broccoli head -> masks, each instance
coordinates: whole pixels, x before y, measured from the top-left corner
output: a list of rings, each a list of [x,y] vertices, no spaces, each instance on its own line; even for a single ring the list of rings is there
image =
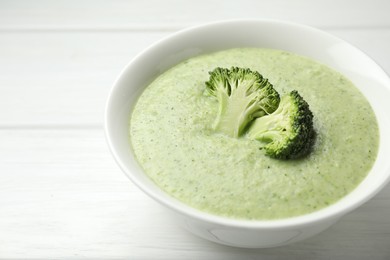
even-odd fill
[[[237,137],[241,135],[253,119],[269,114],[275,111],[279,105],[280,99],[278,92],[273,87],[271,83],[256,71],[252,71],[247,68],[232,67],[231,69],[221,68],[218,67],[209,73],[210,77],[206,83],[206,93],[217,98],[219,104],[218,113],[213,126],[214,129],[233,137]]]
[[[248,137],[265,143],[264,148],[266,154],[271,157],[281,159],[292,159],[301,157],[309,153],[314,142],[315,132],[313,128],[313,116],[306,101],[300,96],[298,92],[294,90],[290,93],[282,97],[278,108],[273,113],[256,119],[248,130]]]

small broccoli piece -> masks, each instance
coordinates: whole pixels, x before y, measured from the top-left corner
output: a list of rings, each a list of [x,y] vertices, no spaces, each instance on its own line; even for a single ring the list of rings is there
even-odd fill
[[[290,93],[282,97],[278,108],[273,113],[256,119],[248,130],[248,137],[251,139],[255,139],[265,143],[264,149],[266,154],[271,157],[281,159],[292,159],[301,157],[309,153],[314,142],[315,136],[315,132],[313,128],[313,115],[306,101],[300,96],[298,92],[294,90]]]
[[[217,98],[219,105],[218,113],[213,126],[214,129],[233,137],[237,137],[241,135],[251,121],[256,118],[274,112],[278,106],[280,101],[279,95],[270,82],[256,71],[245,68],[232,67],[231,69],[219,68],[219,67],[208,73],[210,74],[209,81],[206,82],[206,93]]]

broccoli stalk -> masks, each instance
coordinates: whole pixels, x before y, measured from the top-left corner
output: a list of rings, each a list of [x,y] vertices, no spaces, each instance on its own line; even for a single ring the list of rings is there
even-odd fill
[[[255,139],[265,143],[264,148],[267,155],[274,158],[283,159],[292,159],[301,157],[309,153],[314,142],[315,133],[313,127],[313,116],[306,101],[300,96],[298,92],[294,90],[290,93],[282,97],[278,108],[273,113],[256,119],[248,130],[247,136],[251,139]]]
[[[237,137],[242,135],[247,126],[254,119],[271,113],[277,109],[280,99],[279,95],[270,82],[256,71],[236,67],[232,67],[230,70],[225,68],[217,68],[210,72],[210,79],[205,83],[208,94],[217,98],[219,105],[218,113],[214,123],[213,128],[218,131],[226,134],[232,137]]]

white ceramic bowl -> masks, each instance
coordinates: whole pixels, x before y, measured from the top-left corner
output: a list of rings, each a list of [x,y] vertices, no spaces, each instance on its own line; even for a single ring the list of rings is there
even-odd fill
[[[134,58],[124,69],[115,83],[108,98],[105,119],[105,127],[108,144],[116,161],[128,177],[140,188],[151,197],[170,209],[182,224],[193,233],[209,240],[228,245],[243,247],[270,247],[282,245],[308,238],[326,229],[342,216],[356,208],[374,196],[390,180],[390,122],[390,80],[384,71],[371,59],[361,51],[344,41],[314,28],[287,22],[264,20],[233,20],[207,24],[183,30],[159,41],[146,49]],[[313,213],[287,219],[266,221],[250,221],[229,219],[209,214],[192,208],[172,198],[159,189],[143,172],[135,159],[129,140],[129,118],[132,108],[141,92],[155,77],[179,62],[196,55],[234,47],[260,47],[280,49],[310,57],[339,71],[353,81],[370,102],[379,122],[380,136],[380,145],[377,159],[371,171],[361,184],[351,193],[333,205]]]

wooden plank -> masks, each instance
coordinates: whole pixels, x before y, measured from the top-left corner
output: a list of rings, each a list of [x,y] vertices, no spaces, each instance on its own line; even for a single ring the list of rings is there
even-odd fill
[[[70,124],[97,125],[102,123],[104,108],[109,89],[123,68],[137,53],[165,35],[164,33],[75,33],[0,33],[0,40],[0,92],[0,125],[59,125]]]
[[[25,130],[21,129],[0,130],[0,259],[7,259],[99,259],[250,259],[262,257],[273,259],[287,258],[296,259],[385,259],[390,255],[390,241],[388,236],[390,232],[390,185],[372,200],[348,215],[330,229],[311,239],[288,246],[279,248],[252,250],[234,248],[218,245],[196,237],[178,227],[167,211],[136,188],[120,171],[110,156],[101,130],[91,129],[62,130],[48,129]]]
[[[149,30],[176,29],[195,24],[223,19],[250,18],[280,19],[303,23],[324,28],[337,27],[390,27],[390,20],[388,14],[390,3],[385,0],[346,0],[342,1],[332,0],[322,0],[318,1],[300,0],[293,1],[283,0],[267,0],[263,1],[245,0],[240,1],[206,0],[199,0],[190,5],[187,1],[173,0],[162,1],[156,0],[144,1],[140,0],[124,1],[126,0],[106,1],[86,0],[82,1],[74,0],[61,0],[57,1],[41,0],[32,2],[27,0],[2,0],[0,4],[0,28],[5,29],[19,29],[44,30],[56,28],[65,30],[90,29],[114,29],[123,28],[135,30]]]
[[[98,130],[74,131],[68,129],[60,131],[44,130],[25,131],[21,130],[0,131],[0,156],[0,258],[31,258],[84,257],[82,256],[109,258],[132,254],[129,248],[155,246],[149,243],[154,236],[164,238],[166,233],[171,238],[183,236],[164,214],[161,208],[130,183],[115,164],[107,149],[102,131]]]
[[[168,32],[37,32],[33,33],[17,32],[2,32],[0,36],[0,127],[26,126],[31,127],[56,126],[101,126],[103,121],[103,113],[107,96],[113,82],[127,62],[139,52],[153,42],[166,36]],[[390,30],[345,30],[337,29],[328,31],[351,42],[359,47],[374,58],[386,71],[390,72],[390,51],[387,46],[390,41]]]

